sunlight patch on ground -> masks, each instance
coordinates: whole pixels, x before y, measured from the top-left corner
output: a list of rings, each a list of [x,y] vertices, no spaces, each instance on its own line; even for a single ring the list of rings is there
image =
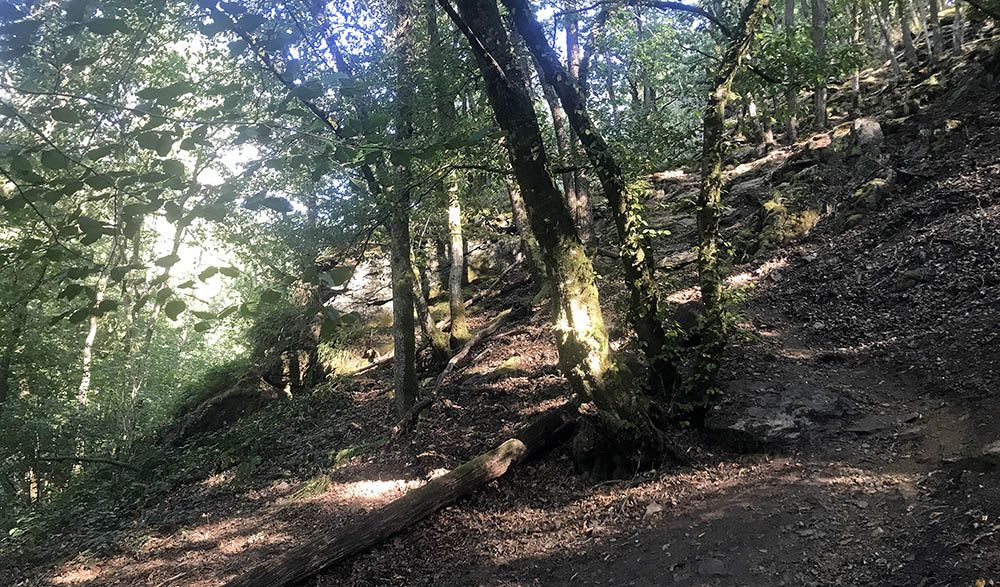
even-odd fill
[[[555,398],[528,405],[518,410],[518,415],[523,418],[536,415],[558,407],[566,403],[566,398],[559,397],[561,398]]]
[[[92,568],[77,568],[75,569],[67,570],[56,576],[49,579],[49,583],[55,585],[73,585],[95,581],[100,575],[99,570]]]
[[[261,531],[245,536],[240,536],[221,541],[218,546],[219,552],[231,555],[236,555],[245,552],[248,548],[288,543],[292,540],[292,537],[284,533],[274,533],[272,534],[267,531]]]
[[[355,502],[372,503],[382,503],[390,501],[404,494],[408,491],[423,485],[424,481],[396,479],[398,480],[368,480],[345,483],[336,485],[331,489],[331,493]]]
[[[791,152],[787,149],[777,149],[772,151],[762,158],[746,163],[740,164],[726,174],[726,181],[732,181],[741,176],[751,172],[761,167],[769,164],[773,162],[786,159]]]
[[[787,258],[777,258],[768,260],[755,270],[744,272],[730,276],[726,280],[728,287],[741,287],[757,283],[762,279],[777,271],[784,269],[788,267],[788,262]]]
[[[883,473],[849,466],[840,466],[836,463],[831,463],[827,472],[819,472],[809,478],[808,482],[817,485],[835,486],[854,493],[884,493],[886,489],[904,488],[915,486],[916,478],[911,474],[896,472]],[[786,476],[781,479],[787,482],[803,482],[803,479],[797,479],[791,476]]]

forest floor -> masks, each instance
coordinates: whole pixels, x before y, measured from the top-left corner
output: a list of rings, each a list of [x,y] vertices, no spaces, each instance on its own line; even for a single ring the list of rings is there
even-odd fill
[[[1000,93],[980,65],[969,61],[940,81],[918,112],[904,116],[872,104],[885,136],[883,168],[894,170],[893,187],[860,214],[851,197],[863,180],[849,162],[818,163],[799,173],[823,203],[823,216],[807,236],[769,250],[733,270],[732,282],[741,294],[737,332],[725,368],[726,402],[715,413],[717,435],[697,441],[690,465],[642,472],[627,480],[597,483],[575,473],[567,448],[557,449],[360,556],[306,583],[310,585],[684,585],[969,585],[1000,580],[1000,454],[982,450],[1000,437]],[[2,585],[214,586],[294,544],[317,529],[341,525],[495,445],[533,415],[566,400],[544,309],[537,306],[529,317],[504,326],[443,389],[444,398],[404,441],[382,449],[371,447],[394,422],[385,369],[333,384],[329,393],[315,395],[289,428],[267,436],[274,444],[229,468],[180,487],[134,511],[89,512],[35,555],[36,563],[0,571]],[[773,171],[812,142],[807,139],[731,174],[731,189],[755,180],[754,209],[767,198]],[[503,308],[532,299],[526,286],[476,307],[474,327],[480,327]],[[675,222],[664,248],[682,252],[690,247],[690,223]],[[676,196],[666,189],[649,207],[675,210]],[[727,226],[732,231],[751,214],[736,210]],[[612,332],[621,330],[621,318],[608,303]],[[610,279],[601,286],[610,300],[620,288]],[[354,456],[335,458],[337,451],[354,447]],[[267,426],[264,416],[243,426]]]

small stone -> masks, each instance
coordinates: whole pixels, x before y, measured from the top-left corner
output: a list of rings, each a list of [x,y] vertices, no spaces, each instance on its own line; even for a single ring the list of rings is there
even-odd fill
[[[858,150],[861,154],[869,154],[876,155],[880,153],[882,145],[884,142],[884,135],[880,125],[876,119],[868,117],[862,117],[854,121],[851,133],[851,140],[852,146]]]
[[[847,431],[862,434],[870,434],[887,428],[886,424],[880,420],[878,416],[870,415],[863,418],[850,427],[845,429]]]
[[[923,426],[914,426],[904,430],[900,432],[896,435],[897,439],[902,440],[915,440],[921,437],[923,432]]]
[[[1000,441],[996,441],[982,447],[978,452],[968,457],[961,459],[959,462],[965,469],[969,470],[982,472],[994,470],[1000,468]]]
[[[729,573],[724,563],[720,559],[714,558],[707,558],[699,563],[698,568],[698,574],[705,576],[727,576]]]
[[[654,502],[650,502],[646,507],[644,515],[644,518],[655,515],[662,512],[664,509],[664,505]]]

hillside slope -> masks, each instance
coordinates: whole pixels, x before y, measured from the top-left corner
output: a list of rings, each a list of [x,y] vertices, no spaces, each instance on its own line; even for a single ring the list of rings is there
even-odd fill
[[[812,138],[730,170],[728,233],[746,263],[733,269],[732,289],[740,294],[738,329],[725,370],[727,398],[711,419],[714,438],[693,439],[692,466],[639,473],[627,481],[596,484],[575,473],[565,448],[520,469],[474,496],[310,583],[320,585],[973,585],[977,579],[1000,580],[1000,450],[983,451],[999,439],[1000,229],[1000,63],[993,44],[983,42],[949,71],[884,90],[876,73],[866,113],[878,120],[884,138],[872,168],[856,153],[835,153],[836,135]],[[0,574],[3,585],[213,586],[323,527],[339,526],[489,447],[532,415],[566,400],[543,308],[536,306],[529,317],[510,323],[474,354],[472,365],[446,382],[445,397],[404,443],[380,446],[394,420],[386,370],[332,382],[305,398],[270,406],[232,429],[184,448],[160,466],[173,486],[147,491],[137,503],[81,513],[75,526]],[[684,286],[691,226],[682,201],[694,178],[676,174],[661,180],[650,204],[652,217],[674,232],[661,244],[668,278]],[[476,328],[516,301],[529,303],[534,292],[524,284],[474,311]],[[603,285],[610,309],[619,290],[611,277]],[[692,292],[679,287],[672,300],[690,300]],[[816,218],[800,226],[804,210],[816,210]],[[120,482],[143,484],[120,471]]]

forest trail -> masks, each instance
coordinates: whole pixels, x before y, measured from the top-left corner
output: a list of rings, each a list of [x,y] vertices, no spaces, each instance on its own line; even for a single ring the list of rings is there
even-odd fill
[[[699,439],[692,466],[642,472],[625,481],[595,483],[574,472],[568,448],[559,449],[368,552],[306,583],[310,585],[479,585],[495,587],[542,585],[974,585],[977,579],[1000,581],[1000,459],[979,452],[1000,437],[997,375],[1000,284],[1000,102],[994,89],[974,87],[975,71],[960,73],[921,113],[895,119],[879,111],[896,184],[875,207],[847,223],[852,187],[832,181],[845,170],[830,164],[813,176],[831,209],[812,232],[734,270],[743,296],[735,341],[723,373],[728,398],[716,411],[715,440]],[[484,346],[475,350],[473,364],[445,383],[447,403],[435,405],[411,438],[384,451],[379,444],[393,419],[385,368],[336,384],[343,396],[317,394],[306,408],[294,403],[280,409],[288,428],[275,431],[267,413],[242,423],[241,460],[221,472],[192,471],[189,481],[140,512],[87,512],[40,557],[44,563],[0,574],[0,583],[14,585],[212,587],[324,527],[339,525],[483,451],[533,415],[566,398],[543,307],[528,317],[506,325]],[[478,305],[469,327],[480,328],[503,309],[532,299],[528,287]],[[677,228],[665,248],[671,255],[683,255],[691,223]],[[738,208],[729,227],[735,230],[757,209]],[[607,282],[602,293],[613,299],[616,284]],[[784,158],[770,157],[771,169]]]

